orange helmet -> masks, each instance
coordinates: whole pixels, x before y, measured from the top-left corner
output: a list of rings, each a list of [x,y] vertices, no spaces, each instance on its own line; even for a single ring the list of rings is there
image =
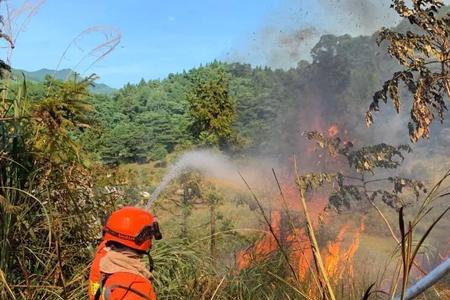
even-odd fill
[[[144,251],[149,251],[152,246],[152,239],[153,237],[158,240],[162,238],[162,236],[159,230],[159,226],[152,214],[145,210],[134,207],[124,207],[112,213],[103,229],[105,241],[114,241],[133,249]]]

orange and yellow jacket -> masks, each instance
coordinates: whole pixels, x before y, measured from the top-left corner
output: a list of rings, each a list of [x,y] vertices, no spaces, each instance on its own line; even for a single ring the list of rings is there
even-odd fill
[[[108,254],[108,249],[106,246],[106,242],[102,242],[99,246],[92,264],[89,279],[89,300],[157,300],[152,284],[149,278],[135,273],[123,271],[111,273],[102,272],[101,267],[101,262]]]

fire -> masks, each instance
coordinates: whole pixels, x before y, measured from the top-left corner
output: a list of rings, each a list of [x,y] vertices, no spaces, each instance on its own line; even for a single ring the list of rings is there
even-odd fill
[[[365,218],[363,218],[358,226],[349,222],[340,227],[337,236],[320,250],[327,274],[336,285],[341,278],[354,276],[353,262],[360,245],[361,236],[365,229]],[[274,230],[275,234],[282,244],[289,248],[289,262],[296,270],[298,278],[305,282],[311,278],[316,278],[316,266],[308,234],[303,226],[298,228],[290,228],[289,232],[282,231],[283,214],[279,211],[273,211],[271,215],[271,225]],[[267,256],[276,251],[278,247],[272,233],[268,232],[261,237],[260,241],[251,247],[238,253],[236,257],[239,270],[246,268],[254,261]],[[317,229],[320,225],[329,224],[331,220],[325,212],[328,202],[328,191],[316,192],[311,195],[307,193],[309,214],[312,220],[313,228]],[[281,184],[284,197],[283,202],[272,201],[272,207],[282,207],[290,211],[299,213],[301,216],[302,209],[300,205],[298,187],[292,184]],[[324,163],[328,168],[331,164],[335,167],[345,163],[337,158],[320,157],[318,164],[324,159],[329,159]],[[328,137],[332,138],[340,134],[340,130],[335,123],[326,130]],[[288,172],[281,177],[279,182],[292,182],[296,175]],[[308,293],[314,299],[318,291],[313,286]],[[317,151],[306,148],[305,154],[308,158]],[[308,161],[307,166],[317,168]],[[345,140],[348,132],[343,130]]]
[[[319,222],[324,223],[326,222],[324,215],[324,211],[328,204],[328,200],[326,194],[320,194],[318,191],[317,193],[311,201],[308,201],[308,207],[310,215],[316,226]],[[282,185],[282,189],[285,197],[286,203],[289,209],[295,211],[300,212],[301,208],[299,200],[299,194],[297,186]]]
[[[351,277],[355,276],[354,275],[353,264],[353,259],[355,254],[359,247],[360,243],[361,234],[364,232],[365,228],[365,217],[362,218],[360,226],[354,236],[353,242],[352,243],[344,255],[345,263],[348,268],[349,272],[348,272]]]
[[[313,260],[313,256],[311,248],[308,239],[306,231],[302,228],[301,230],[298,230],[290,236],[291,240],[291,247],[293,250],[291,259],[296,262],[297,268],[298,276],[301,280],[305,280],[310,271],[311,263]]]
[[[345,224],[341,229],[337,237],[335,242],[331,243],[329,243],[328,248],[328,256],[326,256],[325,260],[325,264],[326,270],[329,276],[332,277],[335,275],[338,269],[338,265],[340,262],[341,255],[340,255],[343,239],[344,241],[345,234],[350,226],[350,224]]]
[[[336,282],[345,276],[354,277],[353,260],[355,255],[359,247],[361,236],[365,229],[365,218],[363,218],[358,228],[351,230],[352,224],[348,223],[342,226],[334,241],[330,242],[321,252],[324,262],[326,271],[332,280]],[[304,228],[297,228],[287,236],[285,242],[291,249],[290,261],[297,269],[297,274],[300,280],[306,280],[311,273],[315,269],[311,246]],[[260,259],[277,250],[277,244],[272,234],[268,232],[264,236],[257,244],[250,248],[242,251],[237,256],[237,265],[239,270],[249,267],[252,261]],[[271,215],[272,219],[272,227],[277,237],[280,237],[282,216],[279,211],[273,211]],[[348,247],[344,249],[344,241],[351,241]]]
[[[348,277],[354,277],[353,259],[359,247],[360,243],[360,238],[365,229],[365,216],[361,221],[361,225],[357,228],[352,236],[353,238],[351,243],[346,251],[342,251],[344,239],[346,234],[350,228],[350,224],[345,224],[341,229],[334,242],[329,244],[327,250],[325,257],[325,264],[326,270],[329,276],[335,280],[342,279],[344,275]]]
[[[245,250],[238,252],[236,261],[239,270],[245,269],[249,267],[252,261],[260,259],[273,252],[277,250],[277,244],[275,239],[271,232],[267,232],[259,242],[255,246]],[[281,233],[281,213],[278,211],[273,211],[271,214],[271,226],[276,236],[279,237]]]
[[[330,126],[327,131],[328,132],[328,136],[332,138],[333,137],[337,136],[339,133],[339,129],[335,123],[334,125]]]

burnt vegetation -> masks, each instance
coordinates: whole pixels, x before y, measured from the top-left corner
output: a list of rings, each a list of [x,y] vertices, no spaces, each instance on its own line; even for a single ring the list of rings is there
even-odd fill
[[[428,1],[414,0],[411,7],[404,0],[393,1],[392,6],[399,16],[408,20],[412,27],[404,32],[399,32],[386,28],[382,29],[377,40],[379,45],[385,41],[388,45],[388,53],[402,65],[402,70],[394,73],[391,79],[385,82],[382,89],[376,92],[366,116],[366,121],[369,126],[373,121],[372,112],[379,111],[379,101],[387,103],[388,98],[392,100],[395,110],[399,113],[401,105],[401,82],[413,97],[411,109],[411,121],[408,126],[411,140],[415,142],[422,138],[428,137],[431,124],[435,118],[443,122],[447,108],[446,103],[450,96],[450,77],[449,73],[450,63],[449,57],[450,45],[449,37],[450,31],[450,18],[443,1]]]

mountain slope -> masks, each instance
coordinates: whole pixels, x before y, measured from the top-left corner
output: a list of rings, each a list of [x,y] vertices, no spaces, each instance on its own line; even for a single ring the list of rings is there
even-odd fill
[[[17,69],[13,71],[14,76],[17,77],[24,75],[27,80],[37,82],[44,82],[46,76],[52,76],[59,80],[65,80],[74,75],[74,71],[70,69],[54,70],[44,68],[39,70],[33,71],[28,71]],[[117,90],[103,83],[95,83],[95,86],[90,90],[94,93],[99,94],[111,94]]]

